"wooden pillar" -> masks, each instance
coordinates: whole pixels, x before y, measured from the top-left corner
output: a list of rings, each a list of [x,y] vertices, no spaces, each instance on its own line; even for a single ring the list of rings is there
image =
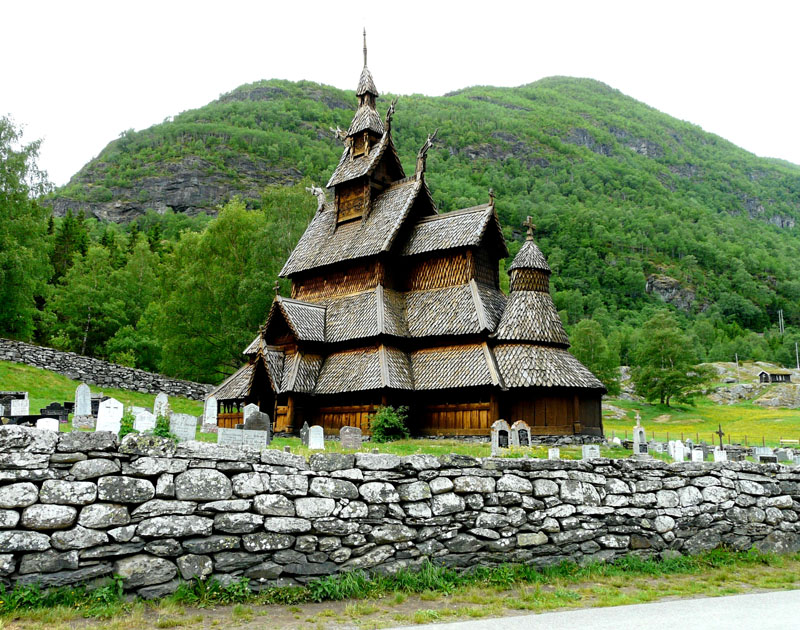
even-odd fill
[[[498,395],[493,391],[490,396],[489,424],[489,428],[496,421],[500,419],[499,416],[500,415],[499,408],[499,402]]]

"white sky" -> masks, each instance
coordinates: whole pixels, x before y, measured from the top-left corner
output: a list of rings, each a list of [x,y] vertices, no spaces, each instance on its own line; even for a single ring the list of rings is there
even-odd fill
[[[25,140],[44,139],[39,163],[60,186],[123,130],[145,128],[184,110],[199,107],[242,84],[268,78],[307,79],[354,90],[361,69],[361,28],[367,28],[370,66],[379,91],[436,95],[472,85],[516,86],[554,75],[592,77],[671,115],[695,123],[761,156],[778,157],[800,164],[799,98],[800,94],[800,2],[757,0],[745,2],[683,1],[518,1],[499,0],[442,2],[436,0],[292,2],[227,0],[205,1],[69,1],[5,0],[0,11],[0,50],[5,61],[0,81],[0,115],[9,114],[25,128]]]

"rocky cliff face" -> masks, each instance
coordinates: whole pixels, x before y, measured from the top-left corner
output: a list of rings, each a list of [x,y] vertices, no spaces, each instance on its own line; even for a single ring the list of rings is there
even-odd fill
[[[687,312],[691,310],[696,300],[696,295],[693,290],[683,287],[678,280],[669,276],[657,274],[653,274],[648,277],[646,282],[645,291],[656,295],[665,302]]]
[[[247,200],[259,198],[260,192],[265,186],[275,184],[290,185],[302,179],[302,173],[294,168],[277,168],[262,161],[241,155],[226,161],[224,170],[211,162],[195,156],[189,156],[177,162],[162,162],[152,165],[160,175],[141,178],[133,188],[112,187],[109,201],[85,201],[56,196],[52,201],[54,216],[64,216],[70,208],[76,215],[81,209],[88,215],[104,221],[127,222],[151,209],[163,214],[167,209],[191,215],[203,213],[216,214],[217,207],[237,195]],[[76,175],[82,183],[91,186],[102,179],[102,163],[98,163],[89,172]]]

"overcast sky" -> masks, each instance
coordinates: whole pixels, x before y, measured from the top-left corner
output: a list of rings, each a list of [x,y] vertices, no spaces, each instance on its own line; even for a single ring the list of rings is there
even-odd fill
[[[44,139],[39,163],[60,186],[125,128],[143,129],[183,110],[199,107],[241,84],[269,78],[306,79],[354,90],[361,69],[361,27],[367,27],[370,66],[379,91],[436,95],[471,85],[517,86],[556,74],[597,79],[673,116],[695,123],[758,155],[781,158],[800,164],[799,98],[800,94],[800,2],[757,0],[746,2],[679,1],[527,1],[439,2],[435,0],[336,2],[262,1],[70,1],[5,0],[0,11],[0,46],[5,60],[0,81],[0,115],[9,114],[25,128],[25,140]]]

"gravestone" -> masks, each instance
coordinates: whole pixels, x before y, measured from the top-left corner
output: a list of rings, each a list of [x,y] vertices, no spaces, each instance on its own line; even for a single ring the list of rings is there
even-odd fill
[[[583,444],[582,447],[582,460],[587,461],[600,458],[600,449],[599,445],[595,444]]]
[[[156,425],[156,416],[147,409],[144,408],[134,407],[132,411],[134,418],[133,428],[141,433],[154,430]]]
[[[692,462],[701,462],[705,461],[705,454],[704,450],[700,447],[696,447],[692,449]]]
[[[75,402],[74,415],[79,416],[92,415],[91,402],[91,392],[89,386],[84,383],[80,383],[76,389],[75,396]]]
[[[777,456],[773,454],[772,455],[768,455],[756,455],[755,459],[757,463],[764,464],[778,464]]]
[[[510,445],[510,428],[507,422],[501,419],[494,422],[491,427],[491,456],[499,456],[500,452],[500,449],[507,449]]]
[[[153,409],[153,414],[157,417],[161,416],[167,418],[170,416],[170,408],[167,394],[162,392],[158,394],[155,398]]]
[[[9,412],[5,415],[16,416],[25,416],[30,415],[28,392],[19,392],[23,396],[12,398],[10,401],[10,407]]]
[[[686,451],[684,446],[682,442],[676,441],[673,446],[672,453],[672,457],[673,461],[678,462],[685,462],[685,455]]]
[[[240,429],[222,428],[218,428],[217,435],[217,443],[221,445],[240,446],[247,446],[262,449],[270,445],[270,435],[268,431],[261,431]]]
[[[111,397],[105,396],[102,392],[97,394],[91,394],[90,400],[91,410],[91,415],[97,418],[100,403],[104,401],[109,399]]]
[[[774,454],[773,449],[769,447],[754,447],[753,451],[754,453],[754,457],[759,456],[773,456]]]
[[[519,447],[529,447],[531,444],[531,433],[529,425],[524,420],[518,420],[511,425],[510,432],[512,446]]]
[[[342,448],[350,450],[359,450],[362,445],[362,431],[359,427],[345,426],[340,429],[339,434]]]
[[[309,428],[308,439],[308,448],[311,450],[325,450],[323,427],[319,425],[314,425]]]
[[[728,461],[727,454],[724,450],[720,449],[715,449],[713,453],[714,458],[714,462],[724,462]]]
[[[652,453],[663,454],[664,452],[664,444],[660,442],[654,441],[656,440],[651,440],[648,444],[648,452]]]
[[[197,416],[186,414],[171,413],[169,419],[170,433],[176,436],[179,442],[185,442],[195,440],[198,419]]]
[[[622,447],[622,441],[618,436],[617,438],[616,436],[611,439],[611,443],[612,447],[616,447],[617,448]]]
[[[120,430],[121,421],[123,413],[123,404],[119,401],[113,398],[109,398],[99,403],[97,419],[95,431],[110,431],[118,434]]]
[[[246,406],[244,412],[244,422],[242,428],[246,430],[269,431],[271,430],[271,421],[270,417],[267,413],[261,412],[257,405],[252,404]]]
[[[211,395],[205,400],[204,405],[202,431],[206,433],[217,431],[218,413],[218,405],[216,397]]]
[[[301,442],[303,446],[308,447],[309,439],[309,426],[307,422],[304,423],[300,430],[300,436]]]
[[[69,413],[67,408],[57,402],[53,402],[44,408],[40,408],[40,414],[44,416],[53,417],[57,419],[59,423],[67,423]]]
[[[728,455],[729,461],[736,462],[740,462],[745,460],[745,451],[741,449],[737,449],[728,451]]]
[[[47,418],[40,418],[36,423],[36,428],[41,430],[45,430],[57,432],[59,431],[59,419],[51,418]]]
[[[775,451],[775,455],[778,462],[787,462],[793,460],[791,452],[787,449],[780,448]]]
[[[548,450],[548,460],[559,460],[560,458],[560,448],[558,447],[550,447]]]
[[[648,454],[648,446],[646,440],[646,436],[644,428],[640,425],[640,415],[637,413],[636,419],[637,423],[633,429],[633,454],[636,456]]]

